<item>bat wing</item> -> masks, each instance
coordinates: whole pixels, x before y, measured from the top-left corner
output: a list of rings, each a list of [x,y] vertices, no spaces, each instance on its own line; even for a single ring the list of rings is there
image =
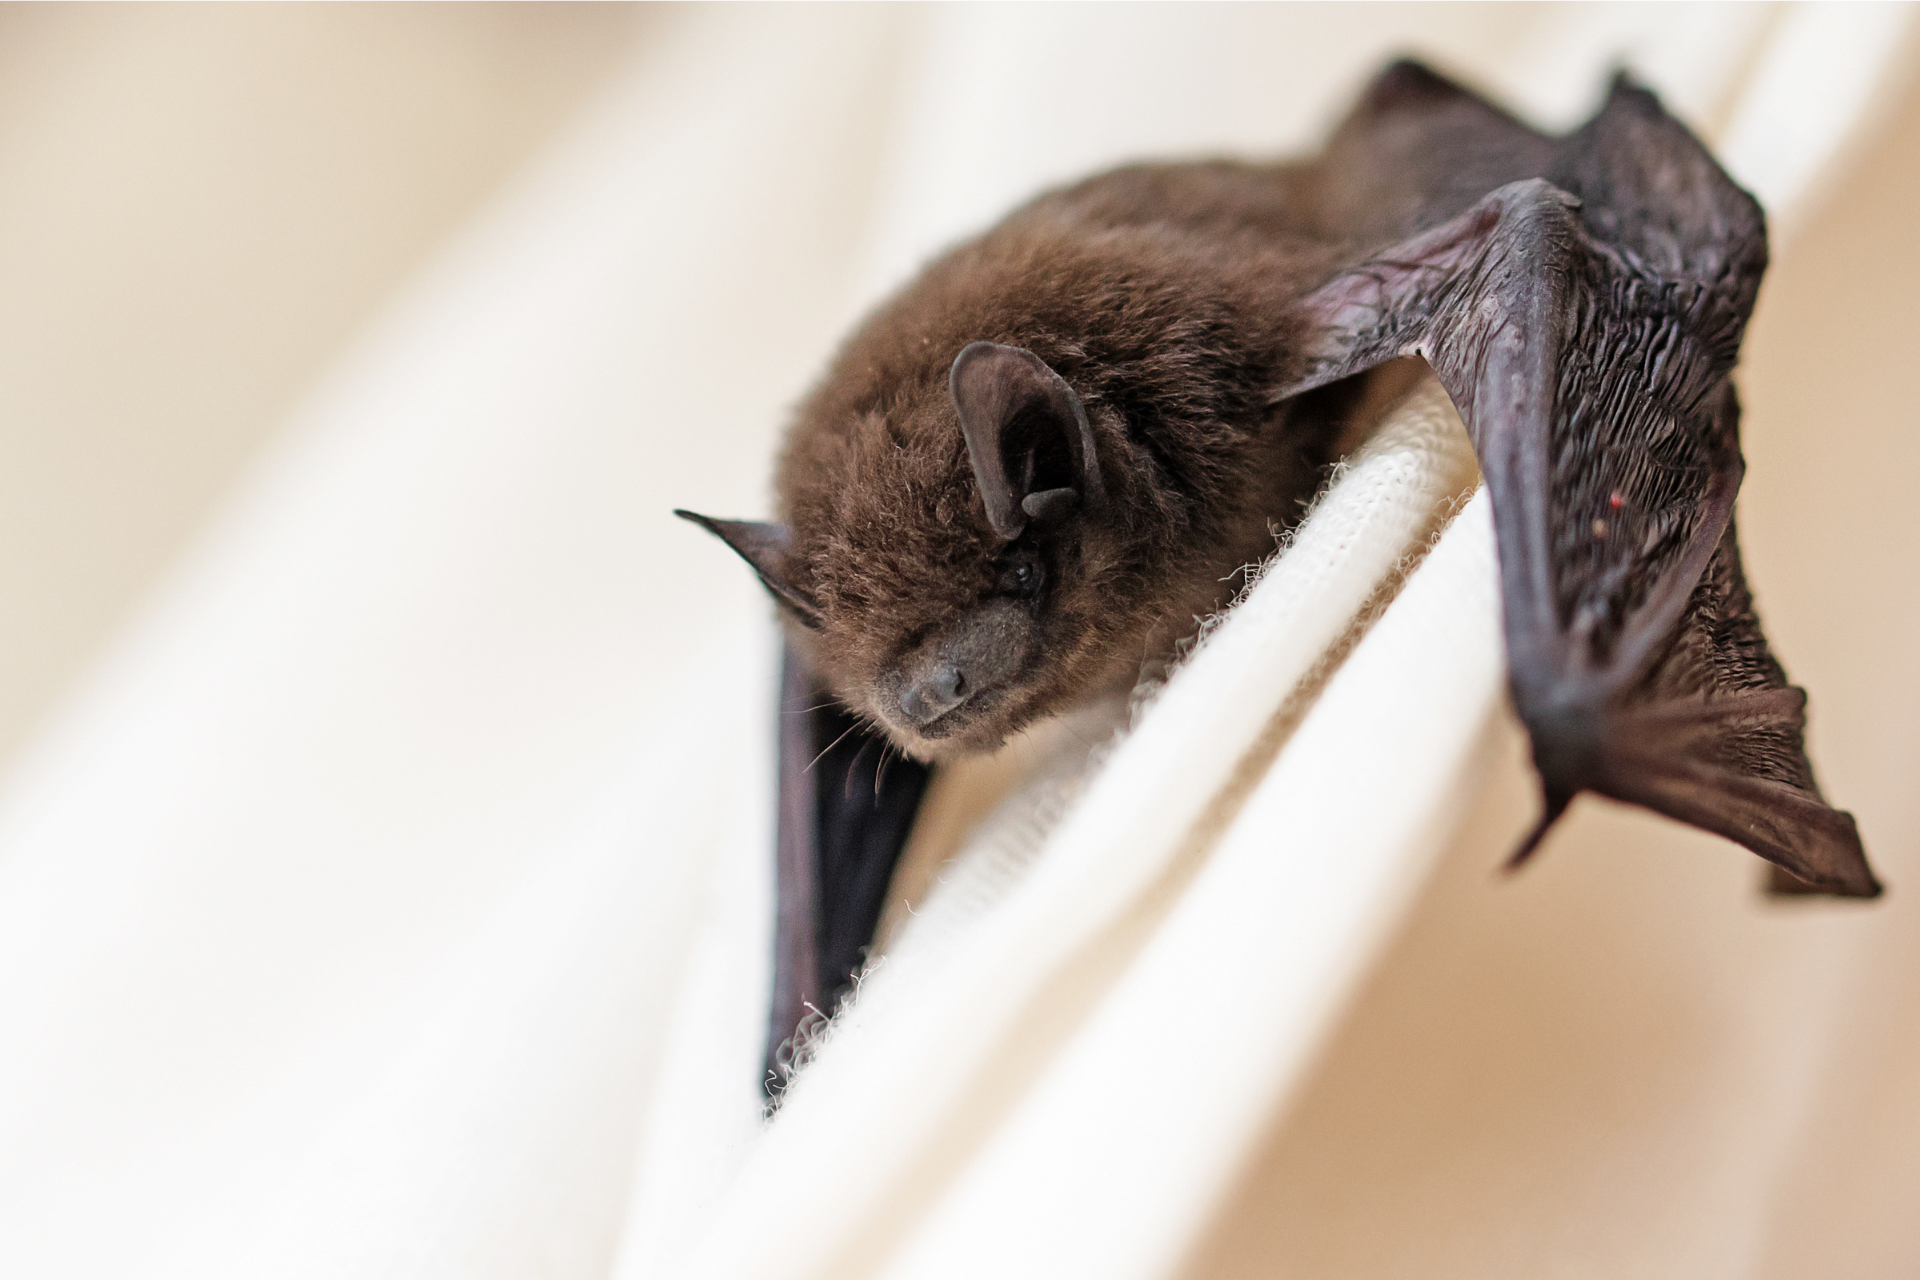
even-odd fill
[[[1621,80],[1596,119],[1565,139],[1542,139],[1503,117],[1488,119],[1502,164],[1533,169],[1467,205],[1451,187],[1425,206],[1426,228],[1354,259],[1304,296],[1297,313],[1304,365],[1279,395],[1294,395],[1399,356],[1421,354],[1435,370],[1468,426],[1494,506],[1512,699],[1529,732],[1545,799],[1544,817],[1514,859],[1523,860],[1579,791],[1594,791],[1726,836],[1776,864],[1776,887],[1870,898],[1879,892],[1851,816],[1824,803],[1802,746],[1804,692],[1790,686],[1761,633],[1741,571],[1731,512],[1743,471],[1730,372],[1767,257],[1762,213],[1651,95]],[[1415,86],[1431,101],[1431,77]]]
[[[770,1096],[782,1089],[796,1067],[792,1057],[798,1031],[813,1017],[830,1015],[862,964],[883,907],[887,887],[908,835],[932,769],[891,749],[882,735],[845,709],[789,645],[783,664],[780,715],[774,990],[767,1041],[765,1085]]]

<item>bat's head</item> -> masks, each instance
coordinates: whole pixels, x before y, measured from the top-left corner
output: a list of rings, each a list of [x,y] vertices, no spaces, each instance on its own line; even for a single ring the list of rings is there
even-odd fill
[[[1040,205],[934,264],[855,332],[799,411],[778,470],[779,524],[700,520],[749,562],[780,604],[797,648],[838,695],[909,753],[926,760],[991,749],[1029,723],[1130,685],[1232,591],[1233,570],[1272,551],[1269,519],[1293,520],[1327,459],[1319,437],[1282,418],[1267,394],[1280,340],[1262,308],[1235,292],[1241,277],[1203,270],[1155,231],[1089,233]]]
[[[787,524],[719,520],[681,512],[718,535],[749,563],[775,598],[808,659],[851,707],[873,719],[903,750],[924,759],[991,749],[1024,724],[1133,677],[1140,663],[1143,627],[1127,625],[1126,538],[1116,535],[1094,427],[1080,395],[1040,357],[1020,347],[974,341],[953,357],[934,395],[898,397],[887,410],[858,413],[833,432],[796,431],[782,483]],[[1116,641],[1130,632],[1131,663],[1115,660]]]

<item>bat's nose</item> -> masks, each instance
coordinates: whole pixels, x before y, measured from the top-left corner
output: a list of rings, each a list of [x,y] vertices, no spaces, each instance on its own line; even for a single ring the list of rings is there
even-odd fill
[[[949,660],[937,663],[908,684],[899,700],[901,712],[915,729],[923,728],[966,701],[970,691],[966,674],[958,663]]]
[[[904,732],[929,740],[949,739],[970,732],[967,722],[977,720],[1015,688],[1032,648],[1034,624],[1026,601],[998,597],[963,613],[945,630],[927,638],[879,677],[874,686],[874,700],[886,718]]]

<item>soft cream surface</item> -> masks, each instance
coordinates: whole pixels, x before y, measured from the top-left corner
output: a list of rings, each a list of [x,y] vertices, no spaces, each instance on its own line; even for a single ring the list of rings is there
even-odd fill
[[[1904,7],[687,7],[662,14],[606,94],[434,259],[293,415],[209,532],[11,770],[0,798],[0,1274],[42,1277],[924,1277],[929,1276],[1892,1277],[1920,1269],[1911,1189],[1920,1184],[1920,926],[1906,888],[1920,876],[1920,617],[1903,551],[1920,540],[1920,425],[1899,376],[1918,342],[1920,131]],[[1637,66],[1771,204],[1777,251],[1741,370],[1749,470],[1738,517],[1764,620],[1790,672],[1813,692],[1812,751],[1830,797],[1855,811],[1891,894],[1878,906],[1766,903],[1749,854],[1644,814],[1583,800],[1522,877],[1494,872],[1534,805],[1521,740],[1501,709],[1489,525],[1477,501],[1404,573],[1471,475],[1430,402],[1353,466],[1291,549],[1094,772],[1046,800],[1024,772],[992,783],[1011,798],[969,834],[955,821],[924,896],[771,1127],[757,1110],[768,962],[773,634],[749,575],[667,509],[758,514],[782,416],[852,316],[921,256],[1045,183],[1132,155],[1305,146],[1384,55],[1418,48],[1548,124],[1575,122],[1617,60]]]

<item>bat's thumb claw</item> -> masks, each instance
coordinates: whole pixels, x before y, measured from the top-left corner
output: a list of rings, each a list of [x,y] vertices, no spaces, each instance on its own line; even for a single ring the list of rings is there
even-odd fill
[[[1544,808],[1541,818],[1506,861],[1502,870],[1510,874],[1516,871],[1531,858],[1549,830],[1569,806],[1573,797],[1573,792],[1562,793],[1552,790],[1543,791]]]

